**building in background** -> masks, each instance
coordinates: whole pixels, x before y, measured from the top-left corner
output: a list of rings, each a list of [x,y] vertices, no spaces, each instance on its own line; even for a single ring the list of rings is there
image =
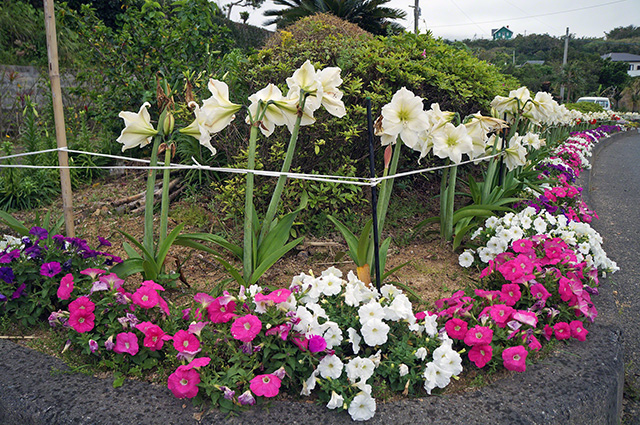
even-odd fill
[[[640,76],[640,55],[631,54],[627,53],[608,53],[601,56],[603,60],[609,59],[614,62],[626,62],[629,66],[627,73],[632,77]]]

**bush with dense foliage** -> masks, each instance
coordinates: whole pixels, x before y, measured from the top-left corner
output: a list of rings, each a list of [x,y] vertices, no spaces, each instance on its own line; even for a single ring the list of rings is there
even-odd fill
[[[596,103],[592,102],[581,102],[577,103],[566,103],[565,106],[567,109],[579,111],[583,113],[596,112],[601,112],[604,110],[602,106]]]
[[[499,74],[494,67],[476,59],[465,51],[451,47],[429,35],[406,34],[388,37],[374,37],[356,26],[329,15],[318,14],[301,20],[272,37],[265,48],[241,63],[239,68],[231,71],[227,78],[239,100],[274,81],[283,81],[307,59],[318,68],[337,66],[341,69],[343,98],[348,114],[341,119],[325,114],[300,136],[293,169],[303,173],[338,174],[367,176],[368,152],[365,98],[371,97],[374,120],[382,105],[390,100],[393,93],[403,86],[430,102],[438,102],[443,109],[457,110],[463,115],[488,110],[490,100],[514,87],[514,81]],[[314,183],[296,183],[299,187],[291,188],[288,193],[292,200],[285,207],[295,205],[301,189],[306,189],[309,194],[310,207],[306,213],[316,221],[320,210],[342,210],[348,213],[354,205],[363,202],[362,190],[345,185],[330,187]],[[269,170],[274,170],[283,154],[289,135],[285,130],[270,137],[269,143],[261,146],[261,166]],[[231,208],[241,208],[243,196],[234,178],[219,186],[221,199]],[[219,137],[220,148],[240,168],[245,160],[244,143],[234,146],[224,145],[228,134]],[[266,193],[270,193],[270,179],[263,187]],[[404,160],[414,161],[417,157],[408,157]]]

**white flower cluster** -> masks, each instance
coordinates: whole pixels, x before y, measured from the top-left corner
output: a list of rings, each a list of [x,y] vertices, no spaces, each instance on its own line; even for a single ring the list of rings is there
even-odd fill
[[[326,340],[328,349],[335,349],[344,343],[343,352],[354,353],[341,359],[336,353],[326,355],[320,361],[318,366],[303,384],[301,395],[309,395],[316,386],[318,378],[338,380],[344,372],[350,384],[360,391],[346,408],[354,421],[368,420],[375,415],[376,401],[371,395],[372,387],[367,382],[373,375],[381,360],[383,346],[388,340],[391,322],[404,322],[409,330],[420,335],[424,333],[430,337],[438,335],[436,315],[428,315],[422,320],[417,320],[408,297],[394,285],[384,285],[379,292],[373,286],[364,284],[350,271],[345,282],[341,270],[331,267],[316,277],[304,273],[294,277],[290,289],[303,295],[298,306],[293,309],[297,322],[292,329],[307,336],[320,335]],[[427,364],[424,372],[425,388],[429,394],[434,387],[444,388],[452,377],[462,372],[460,355],[451,348],[451,341],[444,332],[439,337],[443,344],[433,351],[433,360]],[[331,318],[321,304],[338,301],[338,297],[343,297],[345,304],[357,310],[359,329],[353,327],[343,330],[338,324],[339,318]],[[345,403],[343,396],[334,391],[327,407],[331,409],[342,407]],[[376,353],[367,357],[358,356],[362,349],[361,344],[377,349]],[[416,349],[416,357],[424,361],[428,352],[424,346]],[[402,377],[409,372],[407,365],[400,365],[399,373]]]
[[[21,239],[14,237],[10,235],[4,235],[2,240],[1,238],[0,243],[0,252],[2,252],[6,251],[10,249],[17,248],[22,249],[23,245]]]
[[[608,258],[602,247],[602,237],[587,223],[568,221],[564,215],[554,216],[546,211],[537,212],[534,208],[528,207],[518,213],[508,213],[502,217],[490,217],[485,221],[485,225],[479,229],[472,235],[472,239],[478,239],[485,244],[476,250],[467,250],[460,255],[459,262],[462,267],[470,267],[477,255],[481,262],[487,263],[501,253],[506,251],[513,242],[524,237],[529,237],[539,234],[547,234],[552,237],[558,237],[565,241],[576,253],[578,262],[585,261],[588,266],[593,267],[604,272],[612,273],[619,270],[615,262]]]

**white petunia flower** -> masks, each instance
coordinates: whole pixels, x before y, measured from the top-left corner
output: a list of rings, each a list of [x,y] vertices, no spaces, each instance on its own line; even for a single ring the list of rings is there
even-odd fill
[[[474,259],[472,250],[466,249],[459,257],[459,262],[460,266],[467,268],[471,266],[473,263]]]
[[[358,314],[360,323],[364,325],[368,321],[372,319],[379,319],[381,320],[385,318],[385,312],[383,308],[380,303],[372,301],[368,303],[361,306],[358,310]]]
[[[385,323],[381,320],[377,318],[372,318],[367,321],[362,327],[361,331],[366,344],[372,347],[386,343],[388,338],[388,334],[390,327]]]
[[[353,399],[349,406],[348,411],[351,417],[355,421],[365,421],[372,418],[375,414],[376,408],[376,404],[375,400],[368,394],[364,393],[360,393]]]
[[[326,379],[330,378],[333,379],[337,379],[341,376],[343,368],[343,364],[339,357],[335,355],[327,355],[319,362],[318,367],[319,372],[322,377]]]
[[[332,391],[331,399],[330,400],[326,406],[329,409],[335,409],[343,406],[344,400],[342,396],[338,394],[334,391]]]
[[[409,369],[407,365],[405,364],[400,364],[399,367],[399,376],[402,377],[406,376],[409,372]]]

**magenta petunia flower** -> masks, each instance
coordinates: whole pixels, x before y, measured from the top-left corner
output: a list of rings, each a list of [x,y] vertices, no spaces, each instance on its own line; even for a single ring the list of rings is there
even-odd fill
[[[326,341],[322,336],[318,335],[312,335],[309,339],[308,348],[310,352],[315,353],[323,351],[326,349],[327,345]]]
[[[547,341],[549,341],[553,335],[554,331],[553,327],[549,326],[551,325],[546,324],[543,330],[543,334]]]
[[[198,392],[198,385],[200,382],[200,376],[198,372],[192,369],[189,369],[185,366],[179,366],[176,371],[169,376],[168,381],[168,387],[176,398],[192,398],[196,396]]]
[[[521,296],[520,286],[517,284],[503,284],[501,290],[500,297],[503,302],[508,306],[512,307],[520,300]]]
[[[209,316],[209,320],[214,323],[226,323],[238,315],[235,314],[236,302],[230,301],[225,304],[222,303],[224,297],[219,297],[210,302],[210,304],[206,308]]]
[[[95,304],[86,296],[83,296],[78,298],[69,304],[69,309],[70,315],[79,310],[84,310],[88,312],[94,312],[95,308]]]
[[[273,374],[256,375],[250,382],[250,390],[258,396],[270,397],[274,397],[279,393],[279,389],[281,385],[281,380]]]
[[[258,317],[254,315],[249,314],[244,316],[243,316],[236,319],[231,326],[231,333],[234,338],[243,342],[251,342],[258,334],[262,328],[262,323]]]
[[[463,340],[467,332],[468,326],[467,322],[461,319],[453,318],[445,323],[445,329],[450,338],[456,339]]]
[[[493,330],[487,327],[477,325],[472,328],[468,330],[464,338],[464,343],[470,346],[481,345],[487,345],[491,343],[493,336]]]
[[[57,295],[59,299],[63,300],[67,300],[70,296],[74,288],[74,280],[73,275],[69,273],[61,279],[59,287],[57,291]]]
[[[159,284],[158,284],[151,280],[146,280],[148,281],[143,281],[141,284],[141,286],[150,288],[159,291],[163,291],[165,290],[164,287]]]
[[[192,360],[185,368],[189,370],[195,368],[203,367],[208,365],[211,361],[210,357],[200,357]]]
[[[203,308],[207,308],[215,299],[215,298],[208,294],[204,293],[198,293],[194,296],[194,300],[202,305]]]
[[[518,321],[521,323],[526,324],[533,327],[536,327],[538,321],[536,313],[522,310],[517,310],[513,315],[513,319]]]
[[[88,332],[94,328],[95,316],[92,312],[84,310],[76,310],[75,312],[70,314],[68,324],[75,330],[80,333]]]
[[[116,337],[116,342],[113,351],[117,353],[127,353],[133,356],[138,353],[139,349],[137,336],[131,332],[121,332]]]
[[[526,358],[528,354],[527,350],[522,346],[517,346],[508,348],[503,351],[502,355],[504,367],[509,370],[520,372],[524,372],[526,369]]]
[[[469,360],[475,364],[479,368],[483,367],[491,360],[492,356],[492,345],[475,345],[470,349],[468,354]]]
[[[159,302],[160,297],[156,290],[149,286],[140,286],[132,296],[132,302],[137,305],[143,308],[148,309],[155,307]]]
[[[277,304],[284,302],[288,299],[291,294],[290,290],[285,288],[281,288],[277,290],[272,292],[268,295],[268,296],[270,300]]]
[[[49,277],[53,277],[62,271],[62,268],[59,262],[51,262],[43,264],[40,269],[40,274],[43,276]]]
[[[150,322],[141,322],[134,327],[139,330],[143,332],[145,336],[143,343],[143,346],[147,347],[152,351],[156,351],[162,349],[164,342],[172,339],[172,337],[164,332],[159,326],[154,324]]]
[[[584,327],[583,323],[579,320],[575,320],[569,323],[571,332],[571,336],[576,339],[580,341],[585,341],[586,337],[589,332]]]
[[[173,337],[174,342],[173,343],[175,349],[180,352],[193,352],[197,351],[200,347],[200,342],[195,335],[191,334],[184,330],[179,330]]]
[[[115,273],[111,273],[111,274],[103,276],[102,275],[99,279],[100,282],[106,283],[111,290],[116,290],[121,287],[124,282],[124,280],[119,278],[118,277]]]
[[[88,268],[81,271],[80,270],[80,274],[86,275],[90,277],[91,277],[91,279],[95,280],[97,276],[104,274],[106,271],[102,269],[92,268]]]
[[[553,327],[554,332],[557,340],[562,340],[571,338],[572,334],[571,333],[571,329],[569,324],[565,322],[557,322]]]
[[[531,285],[530,290],[531,294],[533,297],[535,299],[543,301],[546,301],[551,295],[548,291],[545,286],[539,283],[538,283]]]
[[[517,240],[512,243],[512,248],[514,252],[527,254],[534,252],[533,245],[533,241],[526,239],[521,239]]]
[[[530,335],[527,340],[529,349],[535,351],[539,351],[542,347],[541,343],[539,341],[534,335]]]

